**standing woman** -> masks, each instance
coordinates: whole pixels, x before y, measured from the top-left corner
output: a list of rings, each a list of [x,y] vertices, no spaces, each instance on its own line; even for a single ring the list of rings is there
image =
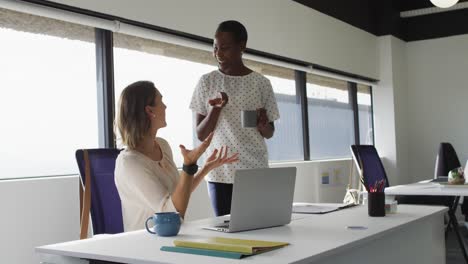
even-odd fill
[[[180,149],[183,156],[183,170],[180,175],[174,162],[171,148],[166,140],[156,137],[158,130],[166,126],[166,116],[165,112],[166,106],[161,95],[152,82],[146,81],[138,81],[125,88],[120,96],[118,113],[116,124],[122,138],[122,142],[127,148],[120,153],[116,161],[115,176],[115,182],[122,204],[124,231],[130,231],[144,228],[145,219],[157,212],[177,211],[183,219],[187,208],[191,193],[210,170],[222,165],[237,162],[237,154],[227,157],[227,147],[213,150],[211,155],[207,159],[205,165],[198,171],[197,161],[211,143],[213,135],[208,135],[199,147],[189,150],[180,144]]]
[[[279,119],[279,112],[270,81],[262,75],[249,69],[243,64],[242,55],[246,48],[247,38],[247,32],[244,26],[238,21],[223,21],[218,27],[215,34],[213,54],[218,63],[218,69],[201,77],[194,91],[190,107],[196,114],[196,129],[199,140],[204,141],[214,132],[213,143],[209,148],[210,150],[223,145],[229,145],[235,153],[239,153],[240,162],[233,164],[225,164],[213,170],[207,178],[209,194],[216,216],[230,214],[230,210],[235,170],[239,169],[268,167],[268,154],[265,139],[271,138],[274,133],[274,121]],[[240,115],[243,110],[257,110],[257,128],[242,128]]]

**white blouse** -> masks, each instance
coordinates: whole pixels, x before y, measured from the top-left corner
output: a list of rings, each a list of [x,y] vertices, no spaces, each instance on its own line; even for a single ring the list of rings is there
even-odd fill
[[[176,165],[174,163],[171,149],[167,141],[161,138],[156,138],[157,143],[160,145],[163,154],[161,161],[155,161],[137,151],[127,149],[122,151],[119,155],[116,161],[115,174],[115,183],[121,200],[122,208],[124,231],[126,232],[145,228],[145,220],[157,212],[176,212],[171,196],[176,186],[179,175]]]
[[[225,164],[211,171],[205,179],[211,182],[228,183],[233,183],[236,169],[259,168],[263,168],[268,167],[268,154],[265,140],[256,128],[242,128],[241,119],[241,111],[246,110],[255,110],[262,107],[266,109],[267,116],[270,122],[278,120],[280,116],[272,86],[269,80],[261,74],[254,72],[244,76],[229,76],[217,70],[202,76],[199,81],[193,93],[190,108],[194,112],[206,116],[212,107],[208,104],[208,100],[217,97],[219,92],[225,92],[228,96],[228,102],[221,112],[214,131],[213,140],[204,155],[210,155],[216,147],[218,149],[225,145],[230,148],[230,153],[239,153],[239,162],[231,164]]]

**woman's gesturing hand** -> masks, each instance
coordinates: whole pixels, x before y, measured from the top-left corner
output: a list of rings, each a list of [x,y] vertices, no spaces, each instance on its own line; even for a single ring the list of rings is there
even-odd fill
[[[196,148],[192,150],[190,150],[186,149],[184,145],[180,145],[181,152],[182,156],[183,154],[184,164],[187,165],[195,164],[201,155],[203,154],[210,144],[214,134],[212,131],[205,140]]]
[[[209,172],[213,169],[225,164],[229,164],[234,163],[239,161],[238,157],[238,153],[236,153],[228,157],[228,147],[226,146],[222,146],[220,150],[216,149],[213,152],[208,158],[204,166]]]
[[[217,97],[209,100],[208,102],[211,106],[216,107],[222,108],[223,107],[228,103],[228,97],[226,93],[224,92],[219,92]]]

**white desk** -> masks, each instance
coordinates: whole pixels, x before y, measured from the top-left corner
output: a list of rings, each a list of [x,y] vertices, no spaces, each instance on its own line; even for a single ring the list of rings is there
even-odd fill
[[[399,185],[385,188],[385,195],[418,195],[441,196],[468,196],[468,187],[450,186],[443,186],[438,183],[429,182],[425,181],[426,182],[421,182],[403,185]]]
[[[458,229],[459,225],[455,215],[458,206],[459,200],[461,196],[468,196],[468,187],[464,186],[444,186],[434,182],[426,181],[422,182],[404,185],[399,185],[385,188],[385,194],[390,196],[403,195],[417,195],[440,196],[453,196],[455,197],[453,205],[449,208],[448,213],[450,219],[447,227],[447,231],[451,225],[455,233],[463,255],[466,263],[468,264],[468,256],[465,244]]]
[[[406,263],[445,263],[445,242],[443,228],[443,216],[447,209],[443,207],[402,205],[398,209],[398,213],[384,217],[367,217],[367,206],[360,206],[322,215],[294,215],[295,220],[286,226],[229,234],[200,229],[215,219],[209,219],[185,223],[176,239],[186,239],[217,236],[290,242],[289,246],[276,250],[238,260],[159,251],[162,245],[172,245],[173,238],[163,238],[152,235],[143,230],[133,232],[39,247],[35,249],[45,263],[87,263],[84,259],[95,259],[113,262],[139,264],[162,263],[296,263],[344,263],[376,263],[383,264]],[[345,227],[349,225],[367,226],[368,230],[350,230]]]

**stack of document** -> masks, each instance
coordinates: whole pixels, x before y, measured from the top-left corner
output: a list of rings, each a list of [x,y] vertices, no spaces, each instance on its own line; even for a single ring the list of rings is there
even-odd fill
[[[212,238],[185,240],[174,240],[174,246],[165,246],[161,247],[162,251],[174,252],[220,257],[238,259],[246,256],[250,256],[283,247],[290,243],[269,241],[251,240],[229,238],[217,237],[212,237]]]

